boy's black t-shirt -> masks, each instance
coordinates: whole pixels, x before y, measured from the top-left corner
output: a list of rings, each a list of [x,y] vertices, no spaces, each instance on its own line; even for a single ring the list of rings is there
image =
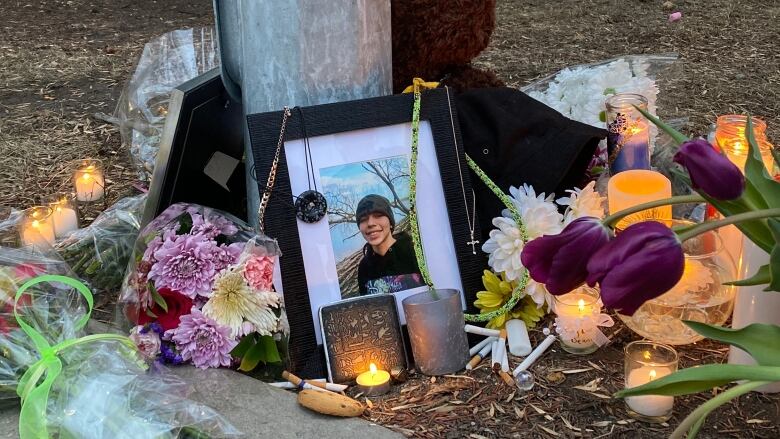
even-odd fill
[[[370,244],[366,244],[363,249],[363,257],[358,268],[358,279],[360,295],[383,293],[391,293],[424,285],[417,262],[411,237],[404,232],[394,236],[396,241],[388,250],[384,256],[375,253]]]

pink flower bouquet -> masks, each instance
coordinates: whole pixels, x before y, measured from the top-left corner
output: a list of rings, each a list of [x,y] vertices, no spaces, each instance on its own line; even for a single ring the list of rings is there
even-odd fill
[[[245,223],[223,212],[200,206],[180,203],[170,207],[143,229],[137,241],[133,260],[125,278],[119,302],[120,315],[127,320],[131,338],[148,359],[170,364],[190,363],[200,368],[238,366],[240,370],[251,371],[261,364],[268,366],[260,375],[269,377],[282,370],[286,362],[282,354],[287,351],[288,328],[281,295],[274,291],[273,282],[274,265],[279,255],[278,246],[274,240],[254,233]]]

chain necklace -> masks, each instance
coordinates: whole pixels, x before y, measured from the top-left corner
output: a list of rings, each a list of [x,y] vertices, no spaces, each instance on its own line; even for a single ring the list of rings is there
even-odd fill
[[[264,215],[269,203],[272,191],[275,183],[277,170],[281,151],[284,141],[284,137],[288,118],[291,114],[289,107],[285,106],[283,109],[283,114],[278,142],[265,189],[263,192],[258,211],[258,227],[261,232],[264,232]]]
[[[453,140],[455,147],[455,154],[458,164],[458,168],[463,198],[470,235],[470,241],[466,242],[466,244],[472,246],[472,254],[476,255],[477,254],[475,246],[481,242],[475,238],[476,201],[475,195],[472,188],[472,199],[473,201],[471,214],[469,214],[468,203],[466,194],[462,168],[455,129],[450,96],[449,88],[445,86],[447,97]]]

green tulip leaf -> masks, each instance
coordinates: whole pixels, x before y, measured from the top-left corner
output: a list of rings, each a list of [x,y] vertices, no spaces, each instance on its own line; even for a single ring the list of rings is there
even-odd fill
[[[768,253],[770,253],[775,243],[771,233],[765,221],[761,220],[753,220],[749,221],[742,221],[734,225],[753,242]],[[699,193],[707,202],[715,207],[719,212],[725,216],[731,216],[760,209],[745,198],[748,191],[747,189],[741,198],[734,200],[727,201],[715,199],[702,192]]]
[[[748,286],[769,284],[771,280],[769,269],[769,265],[765,265],[760,267],[756,274],[749,278],[733,281],[723,283],[724,285],[741,286]]]
[[[250,334],[243,337],[230,353],[232,356],[240,358],[246,355],[249,349],[255,345],[255,338],[254,334]]]
[[[647,111],[641,108],[635,106],[635,108],[649,120],[658,127],[665,132],[674,140],[677,145],[680,145],[685,142],[689,140],[686,136],[665,123],[651,114]]]
[[[777,148],[770,148],[774,161],[776,166],[780,167],[780,150],[779,152]]]
[[[684,369],[667,376],[651,381],[644,385],[622,390],[616,393],[615,397],[622,398],[641,395],[656,395],[677,396],[701,392],[716,387],[723,386],[731,382],[740,380],[761,381],[780,381],[780,367],[768,366],[758,366],[719,364],[707,365]]]
[[[746,132],[749,148],[745,168],[745,177],[755,188],[760,195],[765,199],[768,206],[774,208],[780,207],[780,184],[770,176],[762,160],[760,149],[757,143],[753,129],[752,119],[749,114],[747,117]]]
[[[780,291],[780,221],[776,218],[768,218],[767,223],[775,241],[775,244],[770,254],[769,267],[769,271],[771,280],[764,291]]]
[[[265,361],[269,363],[277,363],[282,361],[278,350],[276,342],[272,336],[261,336],[258,344],[262,344],[264,349],[265,355]]]
[[[692,321],[684,321],[684,323],[698,333],[708,338],[726,343],[737,347],[749,353],[762,366],[780,366],[780,343],[772,342],[780,339],[780,326],[767,324],[755,323],[739,329],[725,328]]]
[[[265,363],[277,363],[282,361],[275,341],[272,336],[261,336],[257,342],[250,347],[248,349],[244,356],[243,356],[239,370],[248,372],[256,368],[260,362]]]

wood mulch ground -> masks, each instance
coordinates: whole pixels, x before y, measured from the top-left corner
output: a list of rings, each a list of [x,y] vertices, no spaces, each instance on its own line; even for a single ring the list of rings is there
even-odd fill
[[[213,23],[210,0],[26,0],[3,0],[0,9],[0,205],[21,208],[37,203],[42,197],[68,185],[67,161],[91,155],[106,160],[110,202],[132,192],[136,174],[115,127],[93,117],[95,112],[112,113],[124,83],[128,80],[144,43],[165,31]],[[673,0],[671,7],[660,0],[498,0],[498,28],[489,47],[476,61],[479,66],[492,69],[511,85],[522,85],[570,65],[594,62],[625,54],[678,52],[682,61],[662,85],[659,114],[666,118],[688,117],[690,134],[705,134],[717,114],[750,112],[768,121],[770,138],[780,140],[780,26],[780,4],[773,0]],[[674,418],[666,426],[637,423],[627,417],[623,402],[607,397],[623,385],[623,345],[637,337],[619,323],[609,333],[613,342],[588,357],[574,357],[554,347],[533,369],[537,385],[527,393],[502,385],[484,366],[470,373],[435,380],[417,375],[385,397],[374,398],[366,418],[414,437],[618,437],[649,438],[666,436],[685,415],[712,395],[703,394],[677,399]],[[780,438],[780,396],[751,394],[714,412],[699,437]],[[682,367],[726,361],[727,347],[715,343],[703,342],[680,348]],[[668,13],[679,10],[683,15],[681,22],[668,23]]]

